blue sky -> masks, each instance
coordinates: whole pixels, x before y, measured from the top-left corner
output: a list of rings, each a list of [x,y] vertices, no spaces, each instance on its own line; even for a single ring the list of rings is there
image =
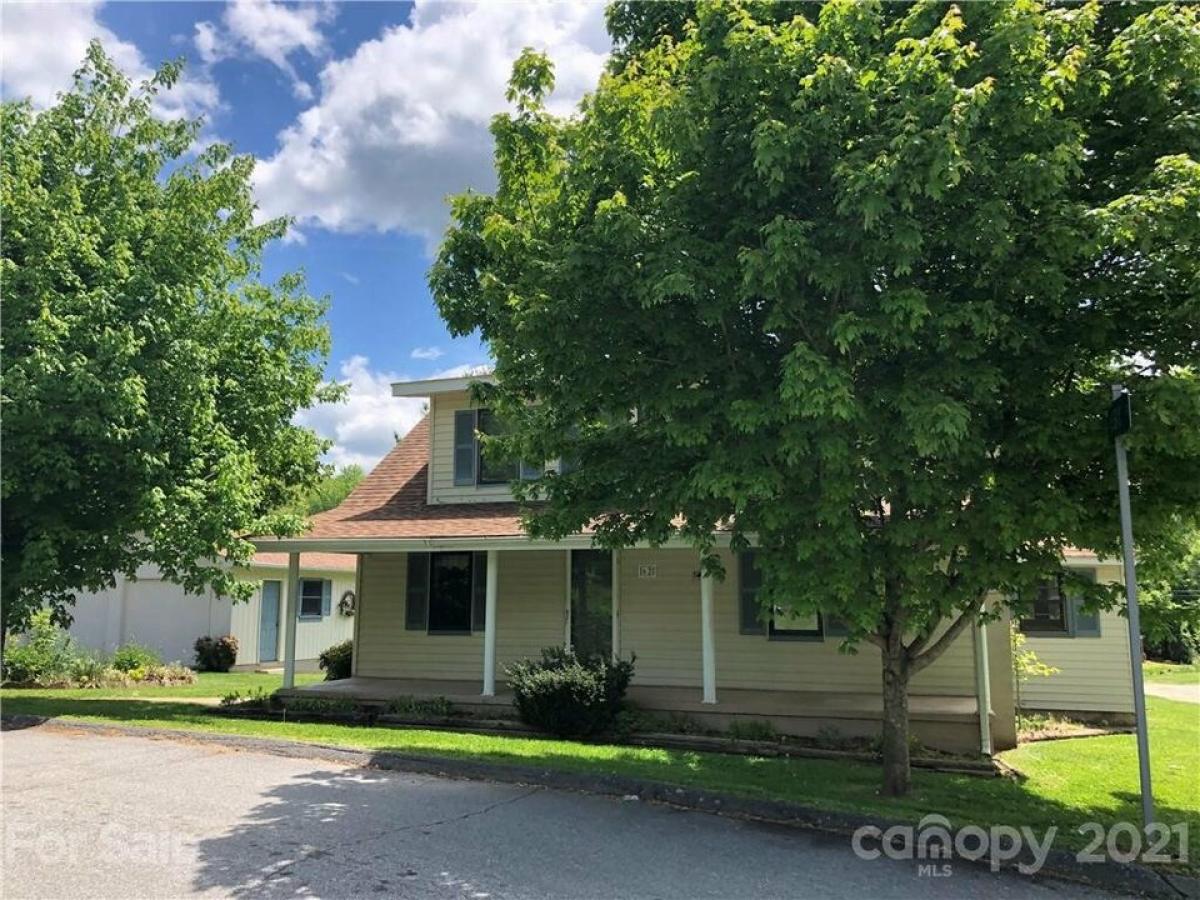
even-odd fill
[[[389,381],[444,373],[487,362],[487,351],[476,338],[451,339],[437,315],[424,278],[447,217],[444,197],[467,189],[490,190],[493,183],[488,119],[505,106],[503,92],[511,62],[525,45],[544,50],[555,60],[558,88],[551,108],[565,114],[595,85],[609,46],[600,3],[277,2],[242,0],[233,3],[89,2],[4,3],[2,80],[4,97],[29,96],[42,107],[68,84],[89,40],[95,36],[129,75],[142,78],[162,60],[184,56],[188,63],[183,80],[161,105],[161,115],[202,115],[205,140],[225,140],[258,158],[254,191],[263,215],[291,215],[297,222],[287,241],[270,249],[266,262],[269,276],[301,267],[314,293],[329,296],[333,346],[328,375],[351,385],[349,403],[302,413],[300,420],[336,442],[328,458],[335,463],[373,464],[420,416],[420,402],[390,398]]]

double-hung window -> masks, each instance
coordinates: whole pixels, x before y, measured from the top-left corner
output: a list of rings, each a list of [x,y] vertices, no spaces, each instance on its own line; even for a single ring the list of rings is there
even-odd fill
[[[1067,616],[1066,601],[1062,591],[1061,581],[1057,579],[1051,582],[1044,582],[1038,585],[1029,614],[1021,619],[1021,629],[1026,632],[1067,633],[1069,629]]]
[[[762,585],[762,576],[756,562],[756,555],[753,550],[739,554],[739,613],[740,631],[744,634],[766,634],[771,640],[822,640],[824,636],[822,616],[817,612],[798,613],[779,607],[772,607],[769,615],[764,617],[758,595]]]
[[[298,614],[301,619],[316,619],[330,614],[331,600],[331,582],[327,579],[313,579],[308,578],[300,580],[300,598]]]
[[[466,635],[483,630],[486,576],[486,552],[408,553],[405,629],[423,631],[433,635]]]
[[[1065,590],[1064,578],[1060,577],[1039,584],[1026,613],[1020,620],[1021,632],[1040,637],[1099,637],[1101,632],[1099,611],[1083,609],[1083,597],[1071,596]],[[1086,570],[1079,574],[1090,580],[1094,580],[1095,570]]]
[[[503,436],[506,432],[506,425],[500,417],[488,409],[469,409],[455,411],[454,436],[454,483],[459,486],[472,485],[504,485],[516,480],[534,480],[541,476],[541,469],[519,460],[497,456],[495,452],[486,452],[483,443],[477,439],[480,434],[487,436]]]

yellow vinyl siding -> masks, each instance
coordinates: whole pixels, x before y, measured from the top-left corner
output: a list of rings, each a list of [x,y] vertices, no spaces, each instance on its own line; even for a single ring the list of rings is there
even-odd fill
[[[434,395],[431,400],[429,503],[459,503],[489,501],[512,501],[512,495],[508,485],[458,486],[454,485],[453,457],[454,441],[454,419],[456,410],[474,408],[468,392],[460,392]]]
[[[563,645],[565,636],[566,596],[566,551],[560,550],[502,552],[497,553],[499,566],[497,609],[497,679],[503,682],[505,666],[526,657],[538,657],[544,647]]]
[[[404,628],[407,561],[406,554],[363,554],[362,573],[363,601],[360,605],[359,640],[356,675],[368,677],[478,680],[482,678],[483,633],[468,635],[429,635],[423,631],[409,631]],[[564,551],[506,551],[498,553],[497,654],[497,678],[503,680],[503,667],[516,659],[538,655],[542,647],[563,643],[566,568]]]
[[[701,680],[700,610],[697,554],[681,550],[623,550],[621,557],[621,654],[637,653],[635,684],[699,687]],[[875,645],[861,644],[856,654],[839,653],[840,639],[830,637],[822,641],[769,640],[763,635],[740,635],[738,621],[737,565],[732,553],[723,553],[727,579],[714,585],[714,634],[718,701],[721,689],[745,689],[847,692],[877,692],[881,685],[881,661]],[[973,641],[969,632],[958,639],[936,662],[913,678],[912,693],[971,696],[975,694]],[[656,578],[638,578],[639,566],[654,565]]]
[[[646,550],[623,550],[620,554],[620,647],[623,658],[636,653],[634,683],[644,685],[701,686],[701,642],[698,567],[698,556],[690,551]],[[654,578],[638,576],[640,566],[655,566]],[[723,634],[717,633],[717,646],[719,655]],[[720,664],[718,656],[718,686],[721,678]]]
[[[1039,660],[1061,670],[1052,676],[1031,678],[1021,684],[1019,702],[1025,709],[1091,712],[1133,713],[1133,702],[1127,621],[1115,610],[1101,612],[1099,637],[1043,636],[1026,635],[1026,647],[1036,653]],[[1097,579],[1103,583],[1117,583],[1122,580],[1120,566],[1106,565],[1097,568]]]

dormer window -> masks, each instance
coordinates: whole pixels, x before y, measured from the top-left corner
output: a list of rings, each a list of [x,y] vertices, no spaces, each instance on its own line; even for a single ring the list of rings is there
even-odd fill
[[[481,485],[506,484],[520,476],[520,464],[516,460],[499,457],[495,453],[485,454],[483,444],[477,441],[477,483]],[[507,431],[506,423],[490,410],[481,409],[477,411],[476,432],[491,437],[502,437]]]
[[[502,436],[506,429],[505,423],[489,409],[474,410],[459,410],[455,412],[454,445],[454,483],[459,486],[470,485],[486,486],[507,484],[517,479],[532,480],[542,476],[541,468],[509,459],[497,458],[495,453],[487,454],[477,435]]]

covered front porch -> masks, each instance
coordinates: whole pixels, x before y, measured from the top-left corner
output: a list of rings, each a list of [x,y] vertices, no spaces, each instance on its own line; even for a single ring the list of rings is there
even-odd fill
[[[395,680],[380,676],[372,660],[362,665],[361,615],[384,603],[402,607],[402,622],[388,621],[385,625],[412,633],[414,629],[438,644],[439,657],[456,659],[456,671],[442,681],[454,683],[457,695],[491,699],[497,695],[497,673],[514,655],[512,645],[498,649],[498,642],[506,637],[526,651],[516,656],[536,656],[542,646],[562,645],[583,652],[622,657],[623,646],[638,630],[623,624],[622,596],[635,580],[639,593],[669,591],[675,615],[688,606],[687,622],[672,622],[671,631],[688,634],[687,645],[695,644],[691,661],[682,661],[680,652],[672,652],[669,665],[699,671],[699,703],[716,704],[717,694],[714,607],[715,579],[690,561],[679,571],[660,571],[657,564],[626,563],[623,552],[592,549],[588,538],[551,545],[532,542],[510,549],[496,549],[496,541],[410,542],[393,551],[359,554],[357,589],[360,621],[356,622],[353,674],[372,680]],[[464,558],[470,603],[477,606],[462,625],[437,631],[435,605],[441,600],[434,568],[427,562],[421,570],[426,586],[412,592],[413,572],[405,571],[390,579],[390,597],[373,596],[377,580],[364,578],[364,566],[388,559],[404,561],[415,554],[429,559]],[[284,689],[294,687],[297,591],[291,589],[286,600],[283,660]],[[463,640],[475,639],[480,651],[473,666],[460,653]],[[298,565],[299,553],[290,552],[289,571]],[[425,610],[414,616],[411,608],[414,602],[425,604]],[[362,636],[368,643],[381,637],[373,631]],[[417,677],[416,685],[438,680]],[[531,565],[539,567],[539,575],[530,576]],[[673,635],[667,632],[660,640],[670,643]],[[501,583],[509,585],[502,598]],[[544,578],[552,570],[563,573]],[[681,595],[691,593],[690,603]],[[411,633],[405,638],[411,648]]]
[[[410,542],[359,554],[353,678],[294,688],[293,615],[286,618],[283,696],[343,698],[374,706],[398,699],[444,699],[463,712],[485,718],[513,716],[512,698],[504,683],[505,666],[555,644],[637,660],[628,700],[647,712],[719,732],[737,723],[761,721],[780,733],[812,738],[820,734],[857,738],[878,735],[882,710],[878,652],[866,645],[855,654],[839,653],[840,638],[820,631],[784,640],[745,623],[736,556],[724,550],[727,576],[722,582],[701,573],[696,552],[682,547],[596,551],[584,537],[563,546],[511,541]],[[979,631],[962,639],[913,683],[909,709],[915,734],[930,747],[988,753],[991,734],[1009,727],[990,702],[987,645],[1006,636]],[[460,626],[444,631],[439,578],[455,574],[463,579]]]

